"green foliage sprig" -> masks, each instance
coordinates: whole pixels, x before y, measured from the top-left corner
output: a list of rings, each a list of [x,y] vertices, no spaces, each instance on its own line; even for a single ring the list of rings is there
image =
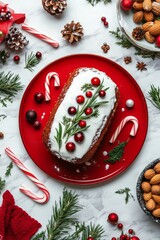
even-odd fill
[[[119,41],[115,43],[121,46],[121,47],[129,49],[129,48],[134,47],[135,49],[135,55],[141,56],[143,58],[152,58],[153,60],[160,55],[158,54],[160,53],[158,53],[151,51],[146,51],[139,48],[133,45],[123,33],[122,34],[119,28],[117,28],[116,31],[109,31],[114,37],[115,35],[115,38],[119,40]]]
[[[158,86],[157,88],[153,85],[151,85],[151,88],[149,92],[150,99],[149,99],[154,106],[160,110],[160,89]]]
[[[87,0],[92,6],[96,5],[98,3],[103,1],[104,3],[105,4],[106,4],[112,1],[113,0]]]
[[[27,55],[26,53],[25,56],[25,68],[32,72],[35,70],[33,68],[40,62],[40,58],[37,58],[36,53],[35,55],[32,51],[31,53]]]
[[[126,145],[128,142],[127,140],[126,142],[124,142],[120,143],[111,150],[108,154],[108,156],[109,158],[105,160],[105,162],[109,162],[109,163],[113,164],[118,161],[120,161],[121,157],[122,158],[124,151],[124,149]]]
[[[133,198],[131,199],[135,200],[134,197],[130,192],[131,190],[130,189],[126,187],[127,188],[117,190],[115,193],[120,194],[125,194],[125,203],[127,204],[128,203],[130,198]]]
[[[0,177],[0,195],[5,186],[6,181],[4,180]]]
[[[11,171],[13,167],[13,163],[11,162],[7,167],[6,169],[5,176],[6,177],[10,176],[11,175]],[[6,182],[6,180],[1,178],[0,176],[0,195],[5,186]]]
[[[58,240],[56,239],[63,240],[85,240],[90,236],[91,236],[96,240],[100,240],[102,236],[104,233],[104,229],[99,224],[94,226],[91,222],[91,224],[86,226],[86,224],[84,223],[80,223],[77,218],[74,217],[74,214],[79,212],[82,208],[83,207],[79,205],[78,200],[78,196],[75,192],[71,191],[68,191],[65,187],[63,191],[63,196],[59,199],[59,203],[58,205],[56,201],[53,209],[52,214],[47,226],[46,225],[46,230],[36,235],[32,240]]]
[[[3,104],[1,105],[6,107],[7,105],[7,101],[12,102],[14,97],[15,97],[18,92],[19,91],[23,89],[23,87],[20,81],[20,79],[19,75],[14,75],[13,73],[9,72],[6,74],[3,72],[1,72],[0,75],[0,103]]]

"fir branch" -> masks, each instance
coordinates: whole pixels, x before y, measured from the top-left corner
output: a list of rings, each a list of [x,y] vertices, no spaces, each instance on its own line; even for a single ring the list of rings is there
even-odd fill
[[[115,43],[117,44],[123,47],[123,48],[127,48],[128,49],[132,47],[133,46],[131,42],[130,44],[130,41],[122,34],[120,34],[120,30],[118,27],[116,31],[109,31],[110,33],[116,37],[116,39],[120,40],[119,41]]]
[[[127,188],[117,190],[115,193],[120,194],[125,194],[125,203],[127,204],[129,200],[129,198],[133,198],[131,199],[135,200],[133,196],[130,192],[131,190],[130,189],[126,187]]]
[[[0,103],[4,106],[6,107],[7,105],[7,101],[12,102],[14,97],[15,97],[18,92],[19,91],[23,89],[23,86],[21,84],[19,75],[14,75],[13,73],[9,72],[6,74],[3,72],[1,72],[0,75]]]
[[[63,191],[63,196],[59,201],[59,208],[57,203],[55,203],[55,205],[53,208],[53,213],[49,222],[47,226],[47,240],[55,240],[59,239],[64,235],[68,233],[68,232],[76,221],[77,221],[75,217],[72,216],[79,211],[80,211],[81,207],[78,203],[78,196],[77,194],[72,192],[73,191],[67,191],[65,188]]]
[[[4,180],[0,177],[0,195],[5,186],[6,181]]]
[[[26,53],[25,56],[25,67],[23,68],[25,68],[32,72],[34,71],[33,67],[35,67],[40,61],[39,57],[38,59],[36,55],[36,53],[35,55],[32,51],[31,53],[27,55]]]
[[[136,51],[135,54],[135,55],[140,56],[143,58],[150,58],[154,60],[155,58],[159,56],[159,53],[151,51],[145,51],[139,48],[134,46]]]
[[[106,4],[110,2],[112,1],[110,0],[87,0],[92,6],[96,5],[98,3],[103,1],[105,5]]]
[[[11,175],[11,171],[13,167],[13,163],[11,162],[7,167],[5,174],[6,177]]]
[[[159,87],[157,88],[153,85],[151,85],[151,88],[149,92],[148,92],[150,96],[151,99],[149,99],[154,106],[160,110],[160,88]]]
[[[124,142],[120,143],[116,146],[108,153],[108,157],[110,157],[106,160],[103,161],[108,162],[112,164],[113,164],[117,161],[121,161],[119,160],[121,159],[124,152],[124,149],[126,145],[128,142],[127,140],[126,142]]]
[[[33,236],[32,240],[45,240],[45,232],[40,232],[42,233],[38,233],[34,238]]]

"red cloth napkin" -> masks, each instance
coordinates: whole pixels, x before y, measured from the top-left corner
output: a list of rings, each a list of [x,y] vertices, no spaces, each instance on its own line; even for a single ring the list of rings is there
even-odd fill
[[[28,215],[24,210],[19,207],[15,205],[15,203],[14,199],[12,195],[9,191],[6,191],[3,195],[3,200],[2,204],[0,208],[0,240],[29,240],[37,231],[41,226],[41,224],[36,220]]]

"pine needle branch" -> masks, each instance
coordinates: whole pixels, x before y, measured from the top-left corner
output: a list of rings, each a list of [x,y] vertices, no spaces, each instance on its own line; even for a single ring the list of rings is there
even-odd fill
[[[151,99],[149,99],[154,106],[160,110],[160,88],[159,87],[157,88],[153,85],[151,85],[151,88],[149,92],[150,98]]]
[[[14,75],[13,73],[9,72],[6,74],[3,72],[1,72],[0,75],[0,103],[4,106],[6,107],[7,105],[7,101],[12,102],[14,97],[15,97],[18,92],[19,91],[23,89],[23,86],[21,84],[19,75]]]
[[[98,3],[103,1],[104,3],[105,4],[106,4],[112,1],[113,0],[87,0],[92,6],[96,5]]]
[[[6,177],[11,175],[11,171],[13,167],[13,162],[11,162],[7,167],[5,174]]]
[[[25,68],[32,72],[34,71],[33,67],[35,67],[40,61],[39,57],[38,59],[36,55],[36,53],[35,55],[32,51],[31,53],[27,55],[26,53],[25,56],[25,67],[23,68]]]
[[[117,190],[115,193],[120,194],[125,194],[125,203],[127,204],[129,200],[129,198],[133,198],[131,199],[135,200],[133,196],[130,192],[131,190],[130,189],[126,187],[127,188]]]
[[[5,186],[6,181],[4,180],[0,177],[0,195]]]

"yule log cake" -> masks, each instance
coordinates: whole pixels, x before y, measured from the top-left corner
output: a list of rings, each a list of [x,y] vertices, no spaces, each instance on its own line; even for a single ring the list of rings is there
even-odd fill
[[[90,160],[98,147],[112,120],[118,104],[119,98],[119,90],[115,83],[105,73],[94,68],[80,68],[71,72],[69,78],[60,95],[50,115],[50,117],[43,131],[43,140],[48,150],[59,158],[72,163],[83,163]]]

